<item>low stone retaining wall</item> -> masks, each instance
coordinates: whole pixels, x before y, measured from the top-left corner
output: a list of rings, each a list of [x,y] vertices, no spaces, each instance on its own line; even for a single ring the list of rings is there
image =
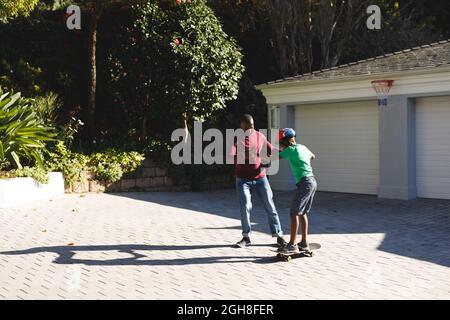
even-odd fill
[[[70,186],[66,186],[66,193],[72,193],[103,192],[129,192],[142,191],[146,192],[157,191],[188,191],[193,189],[190,184],[180,182],[170,176],[167,169],[157,164],[150,159],[146,159],[141,167],[137,169],[135,173],[126,175],[119,181],[115,183],[104,183],[94,180],[88,175],[86,180]],[[212,177],[208,177],[200,183],[200,190],[209,190],[231,188],[234,186],[234,181],[233,176],[223,175]]]

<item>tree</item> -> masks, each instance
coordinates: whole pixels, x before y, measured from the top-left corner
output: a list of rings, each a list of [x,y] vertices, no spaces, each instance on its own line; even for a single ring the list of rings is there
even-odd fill
[[[118,88],[116,99],[129,106],[135,106],[143,122],[142,129],[144,136],[147,131],[145,123],[150,116],[154,127],[159,125],[165,139],[170,138],[170,131],[177,127],[187,128],[189,120],[204,120],[209,118],[217,111],[225,108],[226,102],[237,98],[239,84],[244,68],[241,63],[242,55],[234,40],[223,31],[220,22],[204,0],[181,0],[179,1],[148,1],[143,4],[134,6],[135,22],[127,31],[124,37],[131,40],[110,58],[113,72],[112,77],[113,87]]]
[[[264,0],[258,2],[260,9],[266,12],[271,27],[273,44],[281,74],[286,77],[301,73],[310,72],[317,67],[324,68],[337,66],[345,46],[359,25],[365,24],[363,18],[367,15],[366,10],[371,1],[366,0]],[[318,47],[318,54],[314,54],[316,42]]]
[[[340,59],[340,63],[346,63],[377,56],[438,41],[444,39],[441,33],[445,30],[440,29],[440,25],[430,22],[435,20],[435,15],[425,14],[425,9],[421,1],[411,0],[399,1],[377,0],[372,3],[380,6],[382,13],[382,25],[381,30],[374,31],[370,30],[362,23],[355,30],[342,51]],[[437,1],[432,3],[427,2],[429,12],[434,12],[439,6],[443,10],[445,9]]]
[[[345,46],[351,38],[353,33],[361,26],[366,26],[365,19],[367,15],[366,11],[368,6],[372,4],[373,0],[346,0],[342,1],[318,0],[316,3],[316,10],[312,14],[313,28],[320,44],[321,60],[321,68],[328,68],[336,66],[339,62]]]
[[[10,19],[16,18],[21,15],[28,16],[35,7],[40,0],[0,0],[0,21],[6,22]]]
[[[81,7],[82,17],[87,17],[81,21],[87,21],[87,47],[88,69],[87,99],[84,111],[87,133],[92,134],[93,129],[95,126],[94,122],[95,118],[97,83],[97,37],[99,24],[103,15],[112,9],[120,7],[129,7],[133,4],[143,2],[143,0],[110,0],[106,1],[102,0],[80,0],[76,1],[71,1],[70,3]],[[63,2],[60,7],[67,5],[69,3]]]

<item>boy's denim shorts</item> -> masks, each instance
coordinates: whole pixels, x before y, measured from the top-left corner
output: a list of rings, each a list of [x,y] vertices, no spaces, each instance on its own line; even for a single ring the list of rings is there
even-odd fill
[[[301,181],[297,184],[297,188],[292,202],[290,211],[292,215],[303,215],[308,213],[311,209],[315,193],[317,189],[317,182],[314,176],[310,176],[308,177],[303,177]]]

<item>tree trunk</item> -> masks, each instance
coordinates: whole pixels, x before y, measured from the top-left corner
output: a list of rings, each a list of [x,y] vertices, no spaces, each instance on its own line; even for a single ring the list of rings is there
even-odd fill
[[[145,115],[142,120],[141,136],[141,140],[143,143],[146,139],[147,135],[147,118]]]
[[[88,86],[87,103],[85,112],[86,116],[86,125],[87,129],[91,132],[95,126],[94,121],[95,117],[96,99],[97,73],[96,60],[97,38],[97,30],[99,21],[101,16],[99,10],[94,9],[91,16],[91,20],[89,24],[88,37]]]

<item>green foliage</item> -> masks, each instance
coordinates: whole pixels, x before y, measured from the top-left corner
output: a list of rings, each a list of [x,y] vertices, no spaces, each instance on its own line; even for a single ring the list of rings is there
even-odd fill
[[[242,55],[235,41],[223,32],[220,22],[203,0],[194,0],[177,5],[175,1],[147,1],[143,4],[134,6],[132,24],[117,32],[122,38],[116,47],[111,49],[108,68],[111,90],[111,102],[122,110],[124,116],[133,123],[129,127],[138,128],[137,137],[152,136],[166,142],[170,140],[170,134],[173,129],[184,125],[184,120],[208,120],[218,110],[224,109],[227,101],[235,99],[238,93],[239,84],[244,68],[241,63]]]
[[[55,135],[52,128],[45,125],[36,112],[32,109],[33,100],[22,98],[20,93],[13,94],[5,93],[0,88],[0,161],[8,160],[18,168],[22,168],[21,160],[33,160],[38,164],[42,164],[42,152],[45,148],[45,143],[54,140]]]
[[[89,155],[85,155],[68,150],[64,143],[59,142],[53,151],[47,153],[46,162],[49,171],[62,171],[67,184],[72,184],[76,182],[80,182],[87,178],[88,173],[95,173],[95,179],[108,182],[117,182],[124,174],[132,172],[141,164],[144,159],[143,155],[136,152],[121,152],[114,149],[109,149],[103,152],[99,152]]]
[[[79,119],[74,118],[76,117],[71,117],[71,118],[67,124],[61,127],[61,130],[59,134],[59,140],[63,141],[66,146],[70,149],[72,146],[74,139],[75,141],[75,135],[79,132],[80,128],[85,124]]]
[[[91,154],[89,163],[98,180],[110,182],[117,182],[124,174],[132,172],[141,164],[144,159],[142,155],[137,152],[120,152],[114,149],[109,149],[103,152]]]
[[[62,127],[73,117],[79,118],[80,107],[85,98],[83,94],[85,71],[80,66],[85,61],[82,53],[84,49],[83,44],[84,40],[82,34],[69,31],[65,26],[65,11],[35,10],[31,16],[26,18],[18,18],[0,27],[0,39],[4,45],[0,45],[0,87],[7,88],[15,92],[21,92],[22,96],[44,100],[43,103],[55,103],[57,124]]]
[[[5,159],[0,159],[0,171],[4,170],[8,170],[11,166],[10,162]]]
[[[47,152],[46,157],[46,165],[49,171],[58,171],[63,173],[65,180],[66,184],[72,184],[84,180],[87,176],[88,164],[89,160],[88,157],[82,154],[72,152],[66,148],[63,142],[58,142],[54,150]]]
[[[0,21],[5,22],[9,20],[17,17],[21,15],[28,16],[40,0],[0,0]]]
[[[256,89],[246,73],[240,82],[240,87],[238,97],[236,100],[228,102],[226,108],[215,113],[209,124],[209,127],[219,128],[223,130],[229,128],[235,128],[239,127],[239,121],[242,114],[251,114],[255,120],[255,129],[266,129],[268,124],[267,111],[268,110],[266,100],[261,91]]]
[[[100,164],[95,167],[94,170],[96,178],[96,179],[100,181],[113,182],[119,181],[123,175],[123,171],[121,165],[118,163],[114,162],[107,165]]]
[[[62,102],[56,93],[52,92],[46,92],[43,96],[39,96],[34,99],[33,107],[39,117],[48,125],[55,125],[58,121],[59,112],[62,106]]]
[[[174,18],[179,20],[179,27],[174,32],[174,38],[181,38],[181,44],[171,43],[172,49],[178,58],[177,75],[179,79],[176,83],[175,92],[181,105],[185,104],[180,111],[186,112],[196,120],[203,120],[211,116],[213,112],[225,108],[226,101],[237,99],[239,84],[244,68],[241,64],[242,56],[237,47],[235,41],[223,32],[221,24],[213,12],[206,4],[204,0],[195,0],[182,6],[176,6]]]
[[[71,117],[66,123],[61,125],[61,111],[63,103],[57,94],[53,92],[49,92],[44,95],[36,97],[34,100],[33,108],[46,125],[55,127],[58,140],[63,142],[70,149],[77,133],[84,124],[81,120],[74,117]]]
[[[0,58],[0,86],[18,91],[32,97],[42,93],[42,74],[43,72],[41,68],[32,65],[22,57],[14,59],[15,58]]]
[[[18,177],[30,177],[41,184],[48,184],[49,180],[48,172],[41,166],[30,167],[26,166],[25,168],[19,169],[15,171],[15,176]]]
[[[13,169],[11,170],[9,165],[3,166],[0,163],[0,179],[12,179],[18,177],[31,177],[36,181],[41,184],[48,184],[49,180],[48,172],[46,168],[42,166],[38,166],[32,167],[26,166],[21,169]]]

